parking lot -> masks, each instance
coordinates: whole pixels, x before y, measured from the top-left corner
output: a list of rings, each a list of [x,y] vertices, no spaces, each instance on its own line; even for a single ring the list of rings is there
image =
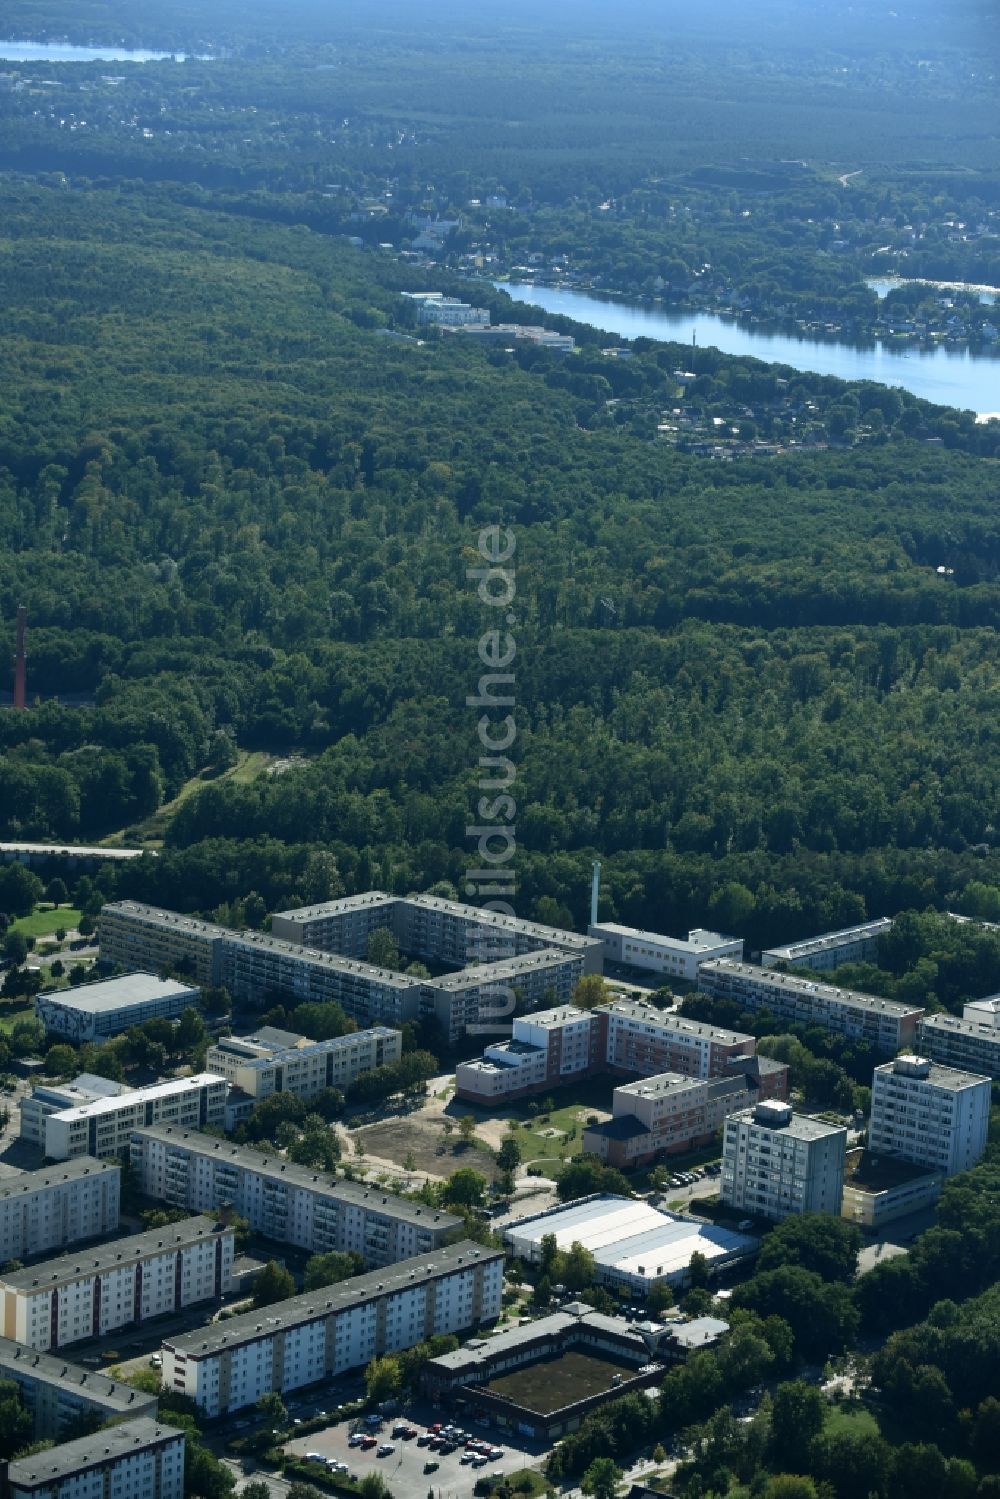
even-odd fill
[[[539,1461],[539,1454],[511,1444],[507,1435],[478,1421],[464,1426],[471,1437],[485,1440],[502,1449],[503,1456],[476,1468],[460,1461],[465,1451],[463,1443],[448,1454],[418,1445],[418,1437],[425,1433],[429,1422],[451,1419],[429,1408],[421,1409],[421,1420],[414,1415],[388,1419],[374,1433],[379,1444],[388,1443],[395,1449],[389,1456],[377,1457],[378,1446],[366,1450],[348,1445],[353,1431],[370,1429],[361,1422],[344,1422],[308,1436],[293,1438],[286,1446],[287,1451],[302,1457],[308,1452],[346,1463],[349,1472],[362,1479],[369,1471],[379,1471],[397,1499],[425,1499],[431,1487],[441,1499],[467,1499],[472,1494],[476,1480],[484,1474],[511,1473]],[[417,1428],[417,1436],[409,1439],[395,1438],[391,1434],[397,1419]],[[435,1462],[438,1467],[428,1472],[426,1466]]]

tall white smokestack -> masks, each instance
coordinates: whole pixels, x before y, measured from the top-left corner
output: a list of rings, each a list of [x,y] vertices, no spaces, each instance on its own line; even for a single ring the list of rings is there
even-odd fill
[[[591,926],[596,926],[598,921],[598,910],[600,887],[601,863],[595,860],[592,864],[592,882],[590,922]]]

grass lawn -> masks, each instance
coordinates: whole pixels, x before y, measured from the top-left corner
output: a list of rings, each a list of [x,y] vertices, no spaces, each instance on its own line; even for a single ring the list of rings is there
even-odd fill
[[[518,1126],[515,1132],[524,1165],[538,1164],[541,1168],[556,1167],[582,1151],[582,1139],[588,1117],[595,1113],[605,1118],[610,1116],[612,1085],[609,1079],[593,1079],[571,1089],[560,1090],[553,1095],[557,1108],[533,1116],[520,1104],[511,1109],[511,1118],[517,1120]]]
[[[506,1485],[516,1493],[529,1495],[530,1499],[534,1499],[538,1496],[552,1491],[552,1486],[537,1469],[525,1468],[509,1474],[506,1478]]]
[[[825,1432],[831,1435],[848,1431],[860,1437],[874,1437],[880,1434],[879,1425],[872,1413],[864,1406],[859,1404],[843,1405],[831,1404],[826,1415]]]
[[[118,846],[135,842],[157,847],[162,843],[166,828],[172,816],[182,804],[208,786],[230,780],[243,784],[251,782],[275,760],[275,756],[263,751],[254,752],[238,751],[237,764],[216,776],[200,772],[188,780],[170,802],[164,804],[143,822],[109,835],[101,841],[106,846]]]
[[[32,1018],[34,1013],[32,1003],[4,1005],[0,1010],[0,1033],[9,1034],[17,1021]]]
[[[82,914],[80,910],[67,906],[61,906],[55,909],[46,904],[39,907],[29,916],[18,919],[12,923],[13,929],[21,932],[27,937],[41,938],[51,935],[59,928],[73,929],[77,927]]]

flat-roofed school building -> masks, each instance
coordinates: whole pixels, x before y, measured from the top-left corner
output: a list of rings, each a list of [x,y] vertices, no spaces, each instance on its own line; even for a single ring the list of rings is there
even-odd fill
[[[35,1013],[49,1036],[63,1038],[75,1044],[98,1041],[122,1033],[130,1027],[155,1019],[177,1019],[186,1009],[199,1006],[200,990],[196,987],[149,973],[136,972],[67,989],[39,993],[34,1002]]]

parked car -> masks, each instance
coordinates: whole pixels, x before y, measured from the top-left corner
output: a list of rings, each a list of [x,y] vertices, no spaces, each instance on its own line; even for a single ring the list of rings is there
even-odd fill
[[[439,1469],[439,1462],[431,1460],[426,1462],[423,1470],[425,1474],[433,1473]]]
[[[391,1443],[383,1443],[377,1446],[376,1456],[379,1458],[385,1458],[392,1455],[395,1451],[395,1446]]]
[[[476,1468],[480,1468],[488,1464],[489,1458],[483,1454],[479,1454],[473,1458],[472,1466]]]
[[[369,1451],[377,1446],[377,1439],[373,1436],[365,1435],[359,1444],[361,1450]]]
[[[432,1440],[432,1435],[428,1432],[420,1434],[417,1438],[417,1445],[420,1447],[426,1447]]]

